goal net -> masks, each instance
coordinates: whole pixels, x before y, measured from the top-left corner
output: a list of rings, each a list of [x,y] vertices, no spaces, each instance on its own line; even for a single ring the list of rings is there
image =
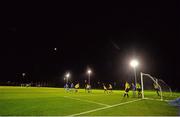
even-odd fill
[[[172,91],[170,87],[166,82],[161,79],[156,78],[151,76],[150,74],[146,74],[141,72],[141,84],[142,94],[142,98],[157,99],[163,100],[167,100],[171,98],[173,95],[172,96]]]
[[[170,99],[173,95],[172,96],[172,91],[170,87],[164,80],[160,79],[158,79],[156,78],[158,82],[158,83],[161,87],[163,100],[165,100]]]

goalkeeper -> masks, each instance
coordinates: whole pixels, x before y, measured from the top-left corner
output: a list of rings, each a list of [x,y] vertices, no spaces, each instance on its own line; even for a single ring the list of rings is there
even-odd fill
[[[158,96],[160,96],[159,92],[160,90],[160,89],[157,82],[152,85],[154,85],[154,89],[155,89]]]
[[[126,81],[125,85],[125,89],[124,98],[127,94],[127,97],[129,97],[128,93],[130,88],[130,86],[128,82]]]

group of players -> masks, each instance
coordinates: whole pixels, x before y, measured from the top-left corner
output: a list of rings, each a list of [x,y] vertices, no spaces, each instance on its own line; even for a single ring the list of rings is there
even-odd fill
[[[129,94],[128,94],[131,87],[132,87],[133,94],[134,98],[136,94],[136,91],[138,91],[138,98],[142,96],[141,89],[141,85],[138,83],[137,82],[135,86],[133,82],[131,85],[127,82],[125,84],[125,88],[124,97],[127,97],[125,96],[129,97]]]
[[[79,83],[78,82],[75,86],[74,83],[71,83],[70,86],[70,88],[67,82],[64,87],[67,93],[68,92],[78,92],[79,87],[80,87]]]
[[[110,84],[109,83],[108,88],[106,87],[104,83],[103,84],[104,93],[112,93],[112,85]]]
[[[69,84],[67,82],[64,86],[66,92],[74,92],[72,91],[77,92],[79,91],[77,90],[81,87],[80,86],[78,82],[75,86],[72,82],[69,86]],[[108,88],[106,87],[104,83],[103,84],[104,93],[112,93],[112,89],[113,89],[111,84],[108,85]],[[85,86],[85,92],[90,93],[91,91],[91,85],[87,84]]]
[[[142,97],[142,91],[140,83],[136,83],[136,84],[135,86],[133,82],[131,85],[127,82],[125,82],[125,91],[123,96],[125,97],[129,97],[129,93],[128,95],[130,88],[131,88],[133,92],[133,97],[137,96],[136,95],[136,90],[138,93],[138,98]],[[67,82],[64,87],[67,92],[78,92],[79,87],[80,89],[80,85],[78,82],[75,86],[72,82],[70,85],[70,88]],[[113,88],[111,84],[110,85],[109,83],[107,88],[106,86],[103,82],[102,84],[104,91],[104,93],[112,93]],[[157,95],[160,96],[159,91],[160,91],[159,88],[158,84],[156,83],[153,84],[155,90],[156,90]],[[87,84],[85,86],[85,92],[90,93],[91,91],[91,85]]]
[[[127,97],[125,96],[129,97],[129,94],[128,93],[131,87],[132,87],[133,94],[134,98],[136,94],[136,90],[138,93],[138,98],[142,97],[142,90],[141,92],[142,88],[141,90],[141,85],[138,83],[137,82],[135,86],[133,82],[131,85],[127,82],[125,84],[125,88],[124,97]],[[159,91],[160,91],[160,87],[156,81],[154,84],[153,82],[154,89],[156,92],[158,96],[160,96]]]

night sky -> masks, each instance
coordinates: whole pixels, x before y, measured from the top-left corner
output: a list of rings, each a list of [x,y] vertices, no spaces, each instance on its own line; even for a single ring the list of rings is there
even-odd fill
[[[28,80],[36,82],[38,81],[57,82],[61,84],[63,81],[64,74],[68,71],[72,74],[71,79],[74,81],[82,81],[87,78],[86,70],[88,66],[93,70],[92,78],[92,82],[115,82],[122,83],[127,80],[130,81],[134,78],[133,70],[129,65],[129,61],[133,58],[137,58],[140,63],[139,67],[137,68],[138,78],[141,71],[163,79],[167,83],[175,90],[180,89],[180,77],[179,68],[180,62],[178,61],[180,57],[179,52],[180,48],[178,43],[179,37],[179,12],[176,4],[168,2],[164,3],[157,2],[151,3],[119,3],[115,4],[103,3],[75,3],[41,4],[26,6],[17,10],[16,9],[17,6],[9,5],[8,8],[4,9],[2,31],[3,36],[1,39],[1,62],[0,67],[1,69],[0,82],[13,81],[20,81],[23,72],[25,72]],[[54,48],[58,48],[55,52]]]

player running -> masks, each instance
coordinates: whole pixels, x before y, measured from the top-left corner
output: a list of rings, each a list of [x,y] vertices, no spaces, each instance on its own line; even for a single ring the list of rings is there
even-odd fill
[[[125,85],[125,89],[124,98],[127,94],[127,97],[129,97],[128,93],[130,88],[130,86],[128,82],[126,81]]]
[[[112,85],[110,83],[108,89],[110,94],[111,92],[112,94]]]
[[[72,92],[74,92],[74,85],[75,84],[71,83],[70,90]]]
[[[108,93],[107,90],[107,89],[104,83],[103,84],[104,93]]]
[[[91,86],[88,84],[86,86],[86,90],[87,90],[89,94],[90,92]]]
[[[64,87],[67,93],[69,90],[69,86],[67,82]]]
[[[78,82],[75,86],[75,92],[78,92],[79,87],[79,83]]]

